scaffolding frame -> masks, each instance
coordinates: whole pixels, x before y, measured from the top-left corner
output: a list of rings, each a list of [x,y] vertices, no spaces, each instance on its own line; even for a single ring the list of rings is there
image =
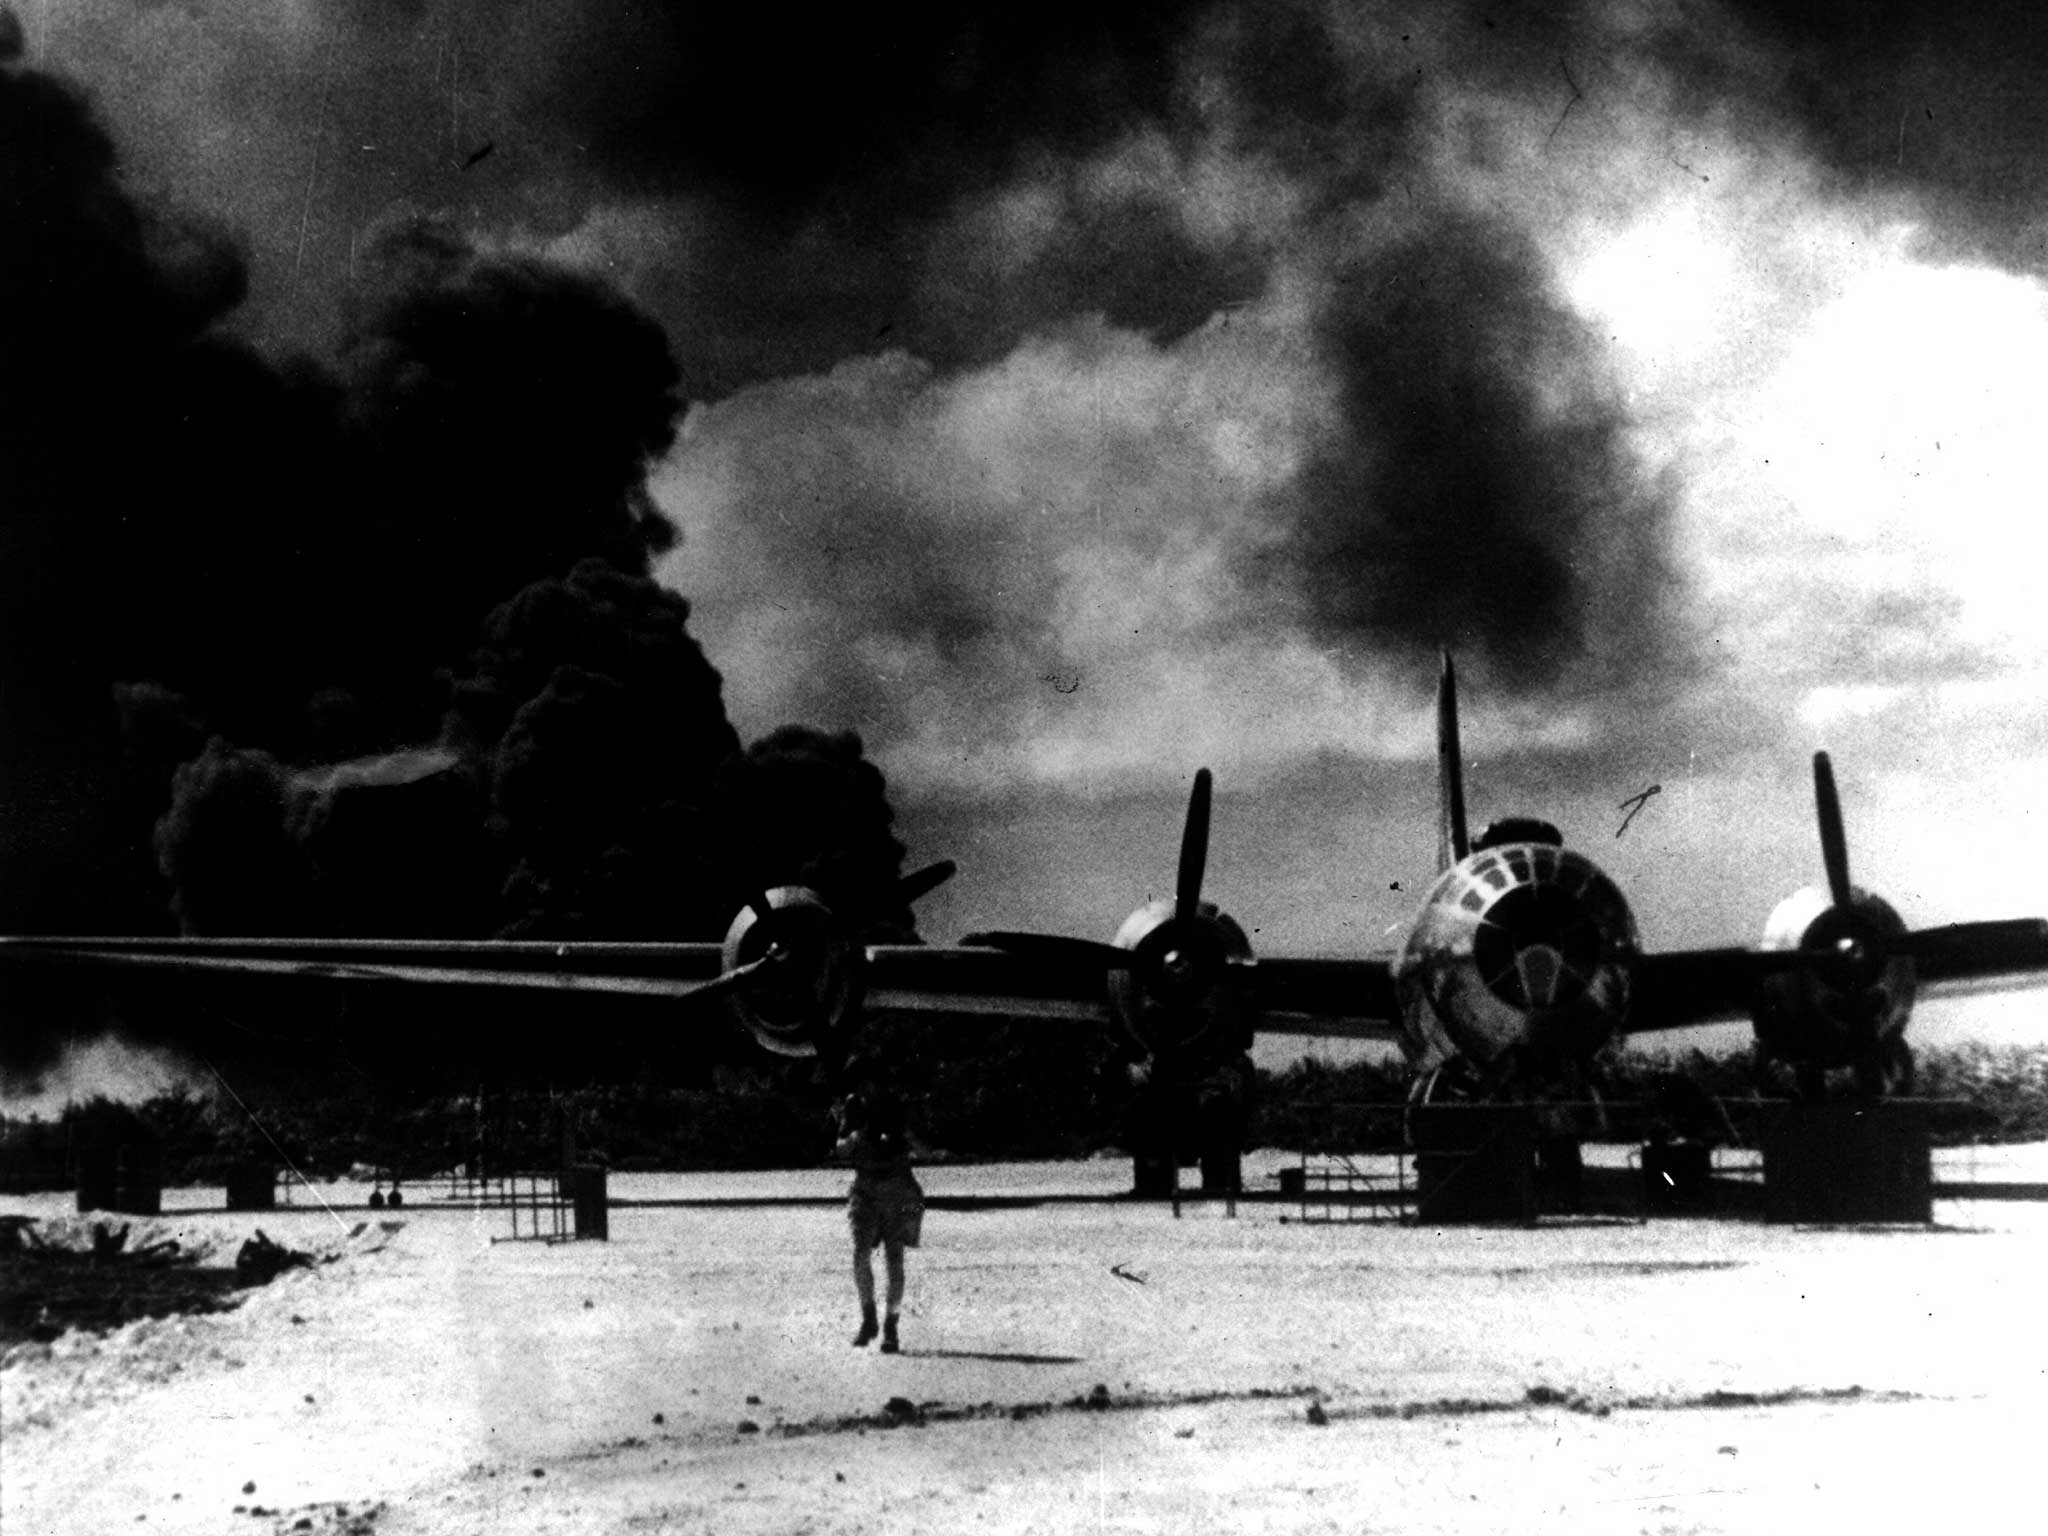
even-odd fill
[[[1299,1220],[1305,1224],[1399,1221],[1406,1219],[1415,1199],[1408,1152],[1404,1150],[1393,1153],[1394,1167],[1391,1173],[1362,1167],[1350,1156],[1338,1153],[1333,1159],[1311,1164],[1308,1153],[1302,1153],[1298,1164],[1299,1192]]]
[[[480,1210],[503,1210],[509,1215],[510,1235],[492,1237],[490,1241],[537,1241],[551,1244],[575,1240],[574,1203],[567,1176],[559,1171],[518,1171],[500,1175],[475,1175],[458,1170],[449,1172],[443,1199],[448,1203]]]

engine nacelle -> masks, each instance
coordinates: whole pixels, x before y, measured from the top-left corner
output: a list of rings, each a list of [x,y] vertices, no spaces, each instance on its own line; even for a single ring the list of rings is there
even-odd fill
[[[1917,991],[1914,961],[1905,951],[1903,920],[1884,899],[1854,886],[1847,907],[1836,907],[1827,888],[1808,886],[1782,901],[1767,920],[1761,947],[1776,952],[1806,952],[1815,960],[1765,981],[1752,1022],[1761,1054],[1813,1071],[1856,1067],[1865,1087],[1880,1092],[1911,1071],[1903,1039]]]
[[[736,916],[723,942],[723,968],[728,974],[745,965],[767,962],[732,991],[729,999],[736,1017],[764,1049],[790,1057],[812,1057],[842,1041],[863,997],[863,953],[815,892],[803,887],[786,886],[770,889]]]
[[[1627,1015],[1640,946],[1632,913],[1615,884],[1582,854],[1544,842],[1516,842],[1484,849],[1446,871],[1431,889],[1395,968],[1411,1065],[1427,1073],[1460,1058],[1483,1073],[1514,1051],[1534,1062],[1580,1060],[1602,1045]]]
[[[1109,972],[1109,999],[1113,1016],[1144,1055],[1184,1063],[1212,1063],[1250,1048],[1255,1022],[1249,991],[1233,973],[1234,967],[1253,958],[1251,946],[1242,926],[1212,903],[1200,902],[1191,924],[1176,922],[1176,902],[1162,898],[1136,910],[1119,929],[1115,945],[1133,953],[1132,965]]]

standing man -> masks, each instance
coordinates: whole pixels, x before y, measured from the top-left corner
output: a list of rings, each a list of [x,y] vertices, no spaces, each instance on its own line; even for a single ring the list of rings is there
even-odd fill
[[[904,1250],[920,1246],[923,1194],[912,1170],[905,1112],[901,1099],[883,1082],[879,1064],[872,1058],[855,1057],[847,1063],[845,1079],[852,1089],[834,1109],[840,1153],[850,1156],[855,1170],[847,1208],[854,1249],[854,1275],[861,1308],[861,1325],[852,1343],[863,1348],[877,1336],[878,1325],[872,1255],[878,1243],[884,1249],[888,1308],[879,1328],[884,1353],[899,1352],[898,1318],[905,1287]]]

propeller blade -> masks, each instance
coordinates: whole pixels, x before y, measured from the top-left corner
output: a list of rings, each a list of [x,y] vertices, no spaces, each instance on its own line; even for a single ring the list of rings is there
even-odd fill
[[[898,886],[898,897],[906,905],[913,905],[924,896],[953,877],[958,869],[953,860],[942,860],[902,877]]]
[[[757,890],[748,898],[747,906],[754,914],[757,921],[766,921],[772,916],[774,909],[769,900],[766,889]]]
[[[1814,755],[1814,772],[1816,803],[1824,863],[1831,900],[1836,907],[1848,908],[1852,901],[1846,840],[1835,781],[1830,760],[1825,751]]]
[[[771,951],[752,961],[739,965],[683,995],[679,1000],[685,1008],[692,1008],[721,999],[743,989],[753,978],[781,959],[780,949]]]
[[[1096,969],[1104,971],[1130,969],[1135,953],[1115,945],[1071,936],[1009,931],[971,933],[961,941],[963,946],[992,948],[1038,963]]]
[[[1176,922],[1184,928],[1192,924],[1199,911],[1201,888],[1207,859],[1212,791],[1212,777],[1209,768],[1198,769],[1194,779],[1184,830],[1176,882]]]

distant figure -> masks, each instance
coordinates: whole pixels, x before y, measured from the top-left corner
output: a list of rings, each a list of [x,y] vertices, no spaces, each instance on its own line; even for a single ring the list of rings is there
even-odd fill
[[[904,1250],[920,1246],[924,1194],[912,1171],[905,1111],[901,1099],[883,1083],[876,1061],[859,1057],[847,1063],[846,1078],[852,1089],[834,1110],[839,1152],[850,1156],[855,1172],[847,1208],[854,1249],[854,1272],[862,1319],[853,1343],[864,1348],[880,1331],[882,1353],[899,1352],[898,1318],[905,1287]],[[884,1249],[887,1283],[887,1315],[878,1325],[872,1255],[878,1243]]]

